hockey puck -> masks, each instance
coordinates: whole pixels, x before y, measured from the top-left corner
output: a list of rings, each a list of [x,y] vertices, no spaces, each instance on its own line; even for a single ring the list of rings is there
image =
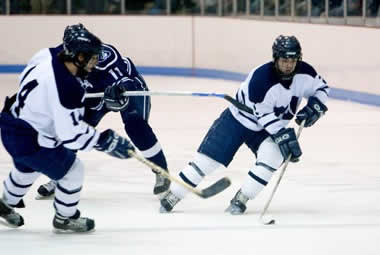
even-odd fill
[[[271,225],[275,224],[275,220],[273,219],[272,219],[268,222],[264,224],[267,225]]]

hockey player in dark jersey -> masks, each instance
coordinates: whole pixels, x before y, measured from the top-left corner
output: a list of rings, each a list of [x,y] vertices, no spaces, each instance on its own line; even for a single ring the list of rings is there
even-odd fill
[[[226,211],[232,214],[241,214],[245,212],[247,201],[255,198],[270,180],[273,174],[290,155],[291,162],[297,162],[302,153],[293,128],[287,128],[288,123],[296,114],[296,123],[300,125],[304,121],[305,127],[311,127],[327,110],[325,104],[327,100],[329,89],[326,83],[316,72],[313,67],[302,60],[301,44],[294,36],[281,36],[276,38],[272,47],[273,53],[273,60],[252,70],[237,92],[236,99],[252,109],[253,114],[242,111],[232,105],[222,113],[209,130],[202,142],[195,157],[179,174],[180,179],[195,188],[204,177],[223,165],[227,167],[241,145],[245,143],[256,156],[256,163],[249,171],[245,181],[230,203]],[[177,203],[189,192],[181,186],[173,183],[169,190],[161,200],[160,212],[170,212]],[[307,98],[307,104],[297,113],[302,98]]]
[[[151,106],[150,96],[126,97],[121,95],[125,91],[140,91],[148,90],[147,84],[134,65],[130,58],[123,58],[114,46],[107,44],[102,44],[102,48],[98,63],[95,69],[86,79],[83,84],[87,93],[94,93],[105,92],[104,98],[89,98],[85,99],[85,111],[84,120],[92,126],[96,126],[109,111],[120,112],[121,117],[124,124],[124,128],[128,136],[144,157],[167,171],[167,162],[160,144],[153,130],[148,122]],[[31,59],[26,69],[42,59],[50,58],[62,49],[62,44],[55,48],[43,49]],[[156,174],[156,181],[152,192],[157,195],[167,191],[170,184],[170,180],[161,175]],[[54,192],[56,182],[53,180],[40,186],[38,190],[38,199],[50,197]],[[87,29],[81,24],[76,24],[68,27],[65,32],[65,36],[69,35],[79,29]]]
[[[84,29],[79,29],[64,39],[63,47],[56,57],[49,59],[29,68],[20,79],[20,87],[18,93],[12,97],[6,99],[5,106],[0,115],[1,138],[5,148],[12,158],[14,167],[4,182],[3,194],[0,200],[0,221],[4,220],[10,227],[21,227],[24,223],[24,218],[13,209],[25,207],[22,199],[34,182],[42,173],[57,182],[54,201],[55,215],[53,219],[54,230],[80,232],[87,232],[95,229],[95,220],[80,216],[80,212],[77,208],[84,179],[84,166],[74,151],[79,150],[88,151],[94,148],[107,153],[114,157],[123,159],[128,158],[128,150],[134,150],[133,146],[127,139],[120,136],[110,129],[101,133],[83,120],[85,109],[83,102],[85,91],[82,85],[82,81],[95,67],[98,61],[101,50],[101,42],[96,36]]]

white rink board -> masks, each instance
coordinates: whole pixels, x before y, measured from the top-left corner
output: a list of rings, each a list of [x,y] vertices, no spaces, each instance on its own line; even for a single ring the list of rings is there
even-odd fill
[[[240,186],[255,158],[244,145],[228,169],[221,169],[201,183],[201,188],[224,176],[231,177],[232,186],[218,196],[205,200],[190,194],[175,207],[174,213],[165,215],[158,214],[159,202],[152,194],[154,176],[149,169],[134,159],[118,160],[96,151],[78,153],[86,167],[86,178],[79,207],[83,215],[93,217],[96,221],[96,231],[90,234],[58,235],[52,233],[51,221],[54,213],[51,201],[35,201],[34,197],[38,185],[46,181],[45,177],[40,178],[25,197],[27,208],[19,211],[25,217],[26,225],[19,229],[9,229],[0,225],[1,254],[37,255],[58,254],[152,254],[156,255],[233,254],[282,254],[319,255],[323,254],[366,255],[379,254],[380,226],[380,178],[378,150],[380,123],[380,109],[348,102],[330,101],[328,114],[313,127],[303,131],[300,140],[304,154],[300,163],[290,165],[269,209],[269,214],[277,220],[277,226],[262,226],[256,221],[270,193],[277,175],[257,199],[248,203],[247,215],[231,216],[223,212],[233,195]],[[165,151],[172,175],[178,173],[192,157],[210,125],[227,104],[224,100],[215,98],[176,97],[157,96],[152,99],[151,123]],[[173,90],[234,93],[239,84],[227,81],[189,78],[145,76],[151,90],[164,91]],[[112,128],[124,134],[120,117],[116,114],[110,114],[100,123],[100,129]],[[6,178],[12,165],[11,160],[0,145],[0,181]],[[1,75],[1,98],[12,91],[14,76]]]

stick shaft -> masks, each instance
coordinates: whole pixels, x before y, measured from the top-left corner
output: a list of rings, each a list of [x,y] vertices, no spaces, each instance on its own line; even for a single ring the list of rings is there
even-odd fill
[[[275,185],[269,198],[266,203],[262,212],[260,215],[260,218],[261,220],[268,209],[271,202],[278,187],[282,178],[289,163],[291,156],[290,154],[289,156],[286,160],[282,168],[279,176]],[[297,132],[297,141],[304,127],[304,123],[306,122],[302,122]]]
[[[248,113],[253,114],[253,110],[247,106],[239,102],[235,99],[227,94],[213,93],[192,92],[188,92],[184,91],[185,92],[171,91],[164,92],[152,91],[127,91],[122,94],[125,96],[151,96],[155,95],[160,96],[187,96],[208,97],[216,97],[221,98],[226,100],[232,104],[240,110],[244,111]],[[90,93],[85,95],[85,98],[96,98],[103,97],[105,93]]]

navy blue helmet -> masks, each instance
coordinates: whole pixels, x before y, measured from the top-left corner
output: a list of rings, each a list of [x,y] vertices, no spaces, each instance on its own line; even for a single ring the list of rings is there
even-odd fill
[[[299,42],[295,36],[289,36],[279,35],[275,40],[272,47],[274,61],[281,57],[282,58],[293,58],[299,60],[302,58],[302,51],[301,46]]]
[[[76,61],[78,54],[82,53],[85,58],[85,62],[89,61],[90,58],[94,55],[99,55],[101,51],[101,43],[100,39],[86,29],[82,24],[75,25],[66,27],[64,34],[63,41],[64,54],[68,57]]]

